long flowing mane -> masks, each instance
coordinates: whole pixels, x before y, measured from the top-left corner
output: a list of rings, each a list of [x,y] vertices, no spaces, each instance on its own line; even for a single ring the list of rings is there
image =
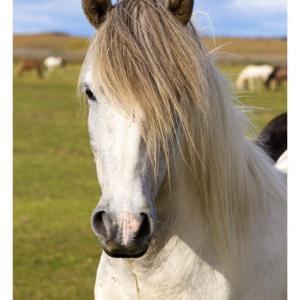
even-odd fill
[[[244,138],[248,123],[246,119],[233,104],[230,85],[226,82],[214,67],[208,54],[191,24],[183,27],[160,1],[148,0],[124,0],[117,3],[98,30],[92,42],[83,68],[83,72],[92,66],[94,86],[100,89],[128,113],[133,113],[140,122],[141,130],[154,162],[161,149],[169,162],[171,155],[169,148],[170,142],[180,141],[182,154],[189,167],[191,176],[198,186],[199,196],[203,209],[203,215],[206,219],[216,246],[220,253],[224,251],[236,253],[238,242],[247,236],[251,227],[251,206],[259,205],[267,212],[270,196],[279,201],[284,198],[285,188],[282,182],[281,175],[274,170],[269,160],[259,149]],[[175,134],[178,123],[181,129],[179,137]]]

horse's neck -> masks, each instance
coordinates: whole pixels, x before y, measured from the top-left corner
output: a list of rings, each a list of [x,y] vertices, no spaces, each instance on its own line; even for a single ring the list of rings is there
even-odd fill
[[[205,269],[210,268],[216,271],[225,274],[228,270],[228,264],[238,267],[238,263],[233,264],[224,253],[221,261],[211,239],[211,233],[208,228],[207,224],[203,215],[203,203],[201,202],[202,192],[196,182],[192,180],[188,170],[184,162],[180,161],[177,165],[176,175],[170,191],[167,181],[164,185],[156,201],[157,212],[158,216],[158,225],[155,235],[147,252],[142,258],[136,259],[128,266],[137,273],[143,274],[147,269],[147,276],[153,272],[162,272],[168,270],[169,265],[172,269],[176,263],[181,269],[177,272],[188,272],[201,266]],[[255,200],[252,209],[257,220],[253,224],[261,231],[265,224],[266,213],[264,213],[263,204],[252,198],[244,201]],[[274,195],[271,199],[275,210],[277,206],[276,202],[281,202],[280,195]],[[243,260],[245,264],[252,263],[249,256],[249,261]],[[269,168],[266,164],[262,169]],[[265,185],[269,185],[268,178]],[[235,272],[235,270],[230,269],[229,272]]]

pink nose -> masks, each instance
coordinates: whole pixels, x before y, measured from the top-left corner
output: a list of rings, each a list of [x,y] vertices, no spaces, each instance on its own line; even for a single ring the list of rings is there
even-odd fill
[[[95,211],[92,217],[92,226],[93,230],[103,243],[104,250],[110,255],[116,257],[130,257],[137,256],[141,253],[144,253],[148,246],[151,238],[151,230],[150,219],[147,213],[141,213],[137,215],[127,212],[116,215],[103,211]]]
[[[122,228],[121,232],[122,236],[122,243],[125,245],[129,244],[130,238],[138,232],[141,225],[140,218],[138,220],[133,214],[129,213],[122,213],[117,220],[117,226],[118,228]]]

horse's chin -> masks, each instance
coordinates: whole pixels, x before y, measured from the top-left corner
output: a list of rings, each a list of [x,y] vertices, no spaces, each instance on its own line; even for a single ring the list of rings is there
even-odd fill
[[[110,251],[104,248],[104,252],[109,256],[115,258],[139,258],[143,256],[144,256],[148,249],[148,245],[146,248],[139,252],[128,252],[128,253],[116,251]]]

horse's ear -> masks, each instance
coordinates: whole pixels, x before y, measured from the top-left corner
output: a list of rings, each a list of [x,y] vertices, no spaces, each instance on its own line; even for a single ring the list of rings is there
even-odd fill
[[[180,22],[184,25],[186,25],[189,21],[191,17],[192,13],[194,0],[166,0],[166,4],[168,8]]]
[[[83,9],[87,17],[92,25],[97,29],[105,19],[107,15],[107,13],[111,10],[112,6],[111,0],[82,0],[82,3]]]

